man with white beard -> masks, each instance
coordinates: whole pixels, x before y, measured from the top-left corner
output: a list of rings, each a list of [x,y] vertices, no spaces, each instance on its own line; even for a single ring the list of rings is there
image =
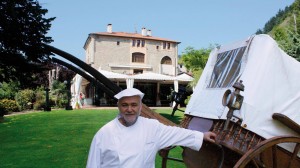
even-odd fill
[[[215,142],[216,134],[209,132],[204,133],[173,126],[167,126],[154,119],[150,119],[140,116],[142,105],[142,99],[144,95],[140,90],[133,88],[128,88],[115,95],[118,100],[118,104],[119,114],[116,118],[105,125],[97,132],[92,141],[87,162],[87,168],[155,168],[155,160],[156,154],[159,150],[172,145],[185,146],[198,151],[201,147],[204,140],[211,142]]]

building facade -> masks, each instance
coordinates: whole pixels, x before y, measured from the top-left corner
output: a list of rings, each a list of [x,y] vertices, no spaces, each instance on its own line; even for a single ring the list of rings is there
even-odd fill
[[[144,103],[150,106],[167,106],[170,102],[166,99],[172,90],[178,90],[174,84],[174,80],[178,84],[178,80],[174,79],[177,75],[178,49],[178,45],[180,42],[173,40],[162,38],[152,36],[152,31],[142,27],[141,33],[112,32],[112,24],[107,24],[107,32],[90,33],[84,45],[85,53],[86,63],[90,65],[101,72],[109,72],[121,75],[125,75],[125,77],[116,77],[106,76],[122,88],[134,87],[139,89],[145,93]],[[99,90],[93,88],[89,82],[83,79],[81,83],[81,90],[86,96],[86,104],[107,105],[114,104],[114,102],[103,93]],[[187,85],[188,81],[180,80],[179,84]]]
[[[178,52],[178,46],[179,42],[172,40],[154,37],[151,34],[151,30],[142,29],[140,34],[136,33],[113,32],[111,23],[107,27],[107,32],[91,33],[88,37],[84,46],[86,57],[86,63],[90,64],[93,68],[119,73],[132,75],[141,73],[150,72],[174,76],[176,75],[176,71]]]

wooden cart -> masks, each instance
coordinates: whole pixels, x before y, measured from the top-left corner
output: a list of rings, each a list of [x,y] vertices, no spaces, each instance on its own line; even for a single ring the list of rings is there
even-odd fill
[[[225,120],[212,120],[186,115],[181,124],[183,128],[205,131],[211,130],[217,134],[216,144],[204,143],[200,151],[194,151],[188,148],[184,148],[182,156],[185,165],[190,168],[206,168],[221,167],[226,168],[253,167],[258,168],[262,167],[271,168],[280,168],[284,167],[291,168],[296,168],[300,167],[300,160],[299,156],[300,152],[300,136],[277,136],[269,139],[265,139],[254,133],[245,129],[238,124],[233,122],[230,122],[227,130],[224,129]],[[300,126],[284,115],[277,113],[273,113],[273,119],[281,122],[283,127],[288,127],[296,132],[300,134]],[[163,159],[162,167],[166,167],[167,160],[171,159],[172,160],[180,161],[180,159],[169,158],[168,155],[169,149],[160,150],[160,154]],[[289,151],[280,146],[286,143],[293,144],[293,150]]]
[[[278,46],[275,40],[268,35],[261,34],[253,36],[247,39],[228,45],[224,45],[216,48],[210,53],[209,58],[189,102],[185,112],[185,117],[181,125],[182,127],[203,132],[208,131],[214,131],[217,135],[216,144],[204,143],[199,151],[194,151],[187,148],[183,150],[182,160],[187,167],[221,167],[225,168],[240,167],[256,167],[279,168],[287,167],[294,168],[300,168],[300,119],[299,115],[300,103],[300,82],[299,78],[300,72],[300,63],[283,52]],[[169,149],[161,150],[160,154],[163,158],[162,167],[166,167],[166,163],[168,159],[177,160],[168,157]],[[231,121],[235,117],[239,121]],[[246,86],[245,92],[242,84]],[[220,96],[224,93],[223,100]],[[242,95],[238,91],[244,91]],[[240,84],[233,83],[240,81]],[[235,88],[234,92],[231,87]]]

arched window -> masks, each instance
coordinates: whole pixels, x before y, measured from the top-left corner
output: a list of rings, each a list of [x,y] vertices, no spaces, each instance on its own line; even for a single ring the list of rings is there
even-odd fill
[[[174,67],[172,67],[172,61],[170,57],[168,56],[164,56],[161,61],[161,69],[160,67],[161,71],[160,70],[161,74],[172,75],[174,75],[175,69],[174,71]]]
[[[137,52],[136,53],[132,53],[132,62],[143,63],[144,63],[145,55],[145,54]]]
[[[172,61],[170,57],[168,56],[166,56],[162,58],[161,63],[162,64],[172,65]]]

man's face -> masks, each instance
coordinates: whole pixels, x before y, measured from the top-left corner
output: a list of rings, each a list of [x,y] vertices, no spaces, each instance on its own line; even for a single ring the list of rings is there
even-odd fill
[[[129,97],[125,97],[121,98],[118,102],[118,107],[120,112],[121,118],[123,118],[126,126],[130,126],[134,124],[137,120],[138,116],[140,115],[141,107],[141,100],[139,96],[131,96]]]

